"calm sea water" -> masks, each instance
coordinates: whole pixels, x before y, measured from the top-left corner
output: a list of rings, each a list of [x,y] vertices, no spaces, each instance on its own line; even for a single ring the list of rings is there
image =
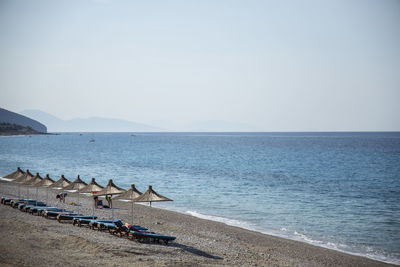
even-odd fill
[[[108,179],[113,178],[117,185],[127,188],[133,183],[144,192],[151,183],[156,191],[175,200],[173,202],[161,203],[157,206],[258,231],[395,263],[400,263],[400,133],[138,133],[134,135],[127,133],[68,133],[54,136],[0,137],[0,175],[5,175],[15,170],[17,166],[44,174],[49,173],[52,178],[58,179],[61,174],[72,180],[79,174],[88,182],[92,176],[101,184],[105,185]],[[92,137],[96,142],[88,142]]]

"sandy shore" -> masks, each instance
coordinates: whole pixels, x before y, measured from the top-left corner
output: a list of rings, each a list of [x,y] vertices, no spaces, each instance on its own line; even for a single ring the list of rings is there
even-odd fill
[[[135,223],[147,227],[156,232],[176,236],[176,240],[168,245],[145,244],[118,237],[105,232],[93,231],[85,227],[80,228],[68,223],[59,223],[55,220],[50,220],[22,212],[9,206],[0,205],[0,266],[53,266],[57,265],[78,266],[197,266],[201,265],[214,266],[228,265],[233,266],[391,266],[388,264],[307,244],[250,231],[216,222],[201,219],[187,215],[155,208],[152,209],[152,226],[149,225],[149,208],[142,205],[135,205]],[[130,204],[118,201],[113,201],[115,217],[130,222]],[[92,199],[80,197],[81,207],[66,205],[69,210],[79,210],[82,214],[92,215]],[[18,193],[17,187],[11,183],[0,181],[0,195],[15,197]],[[112,216],[111,210],[99,209],[94,211],[97,217],[108,219]],[[48,204],[61,206],[55,199],[56,191],[50,191]],[[40,188],[38,200],[46,200],[46,190]],[[36,188],[30,188],[30,197],[36,197]],[[72,192],[66,202],[77,201]],[[21,192],[26,193],[26,188],[21,188]]]

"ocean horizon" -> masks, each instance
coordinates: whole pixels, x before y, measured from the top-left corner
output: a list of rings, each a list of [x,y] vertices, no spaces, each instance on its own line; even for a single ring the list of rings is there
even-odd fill
[[[105,185],[110,178],[119,186],[128,189],[133,182],[142,193],[151,185],[157,192],[175,200],[168,203],[153,203],[158,207],[171,210],[252,230],[387,262],[400,264],[400,132],[154,132],[92,133],[78,132],[55,135],[13,136],[0,138],[0,177],[12,172],[18,167],[57,179],[63,174],[70,180],[74,180],[78,174],[88,183],[93,176],[99,184]]]

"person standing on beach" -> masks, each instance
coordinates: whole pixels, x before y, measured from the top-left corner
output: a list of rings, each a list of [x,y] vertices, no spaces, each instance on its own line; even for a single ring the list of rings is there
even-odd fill
[[[110,195],[106,195],[106,199],[110,208],[112,208],[112,195],[108,194]]]
[[[98,196],[94,196],[94,203],[96,210],[98,207]]]

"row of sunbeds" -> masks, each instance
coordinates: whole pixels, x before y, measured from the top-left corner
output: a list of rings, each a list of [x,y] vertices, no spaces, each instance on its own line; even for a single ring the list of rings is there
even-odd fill
[[[141,242],[146,242],[159,243],[168,245],[168,242],[175,240],[176,238],[172,236],[158,234],[138,225],[132,225],[124,223],[120,220],[105,220],[99,219],[95,216],[87,216],[63,209],[60,208],[47,206],[46,203],[30,199],[16,199],[5,196],[1,198],[1,203],[31,214],[34,215],[42,216],[48,219],[56,219],[60,222],[72,222],[72,224],[79,227],[86,226],[93,230],[103,231],[107,231],[114,235],[116,235]]]

